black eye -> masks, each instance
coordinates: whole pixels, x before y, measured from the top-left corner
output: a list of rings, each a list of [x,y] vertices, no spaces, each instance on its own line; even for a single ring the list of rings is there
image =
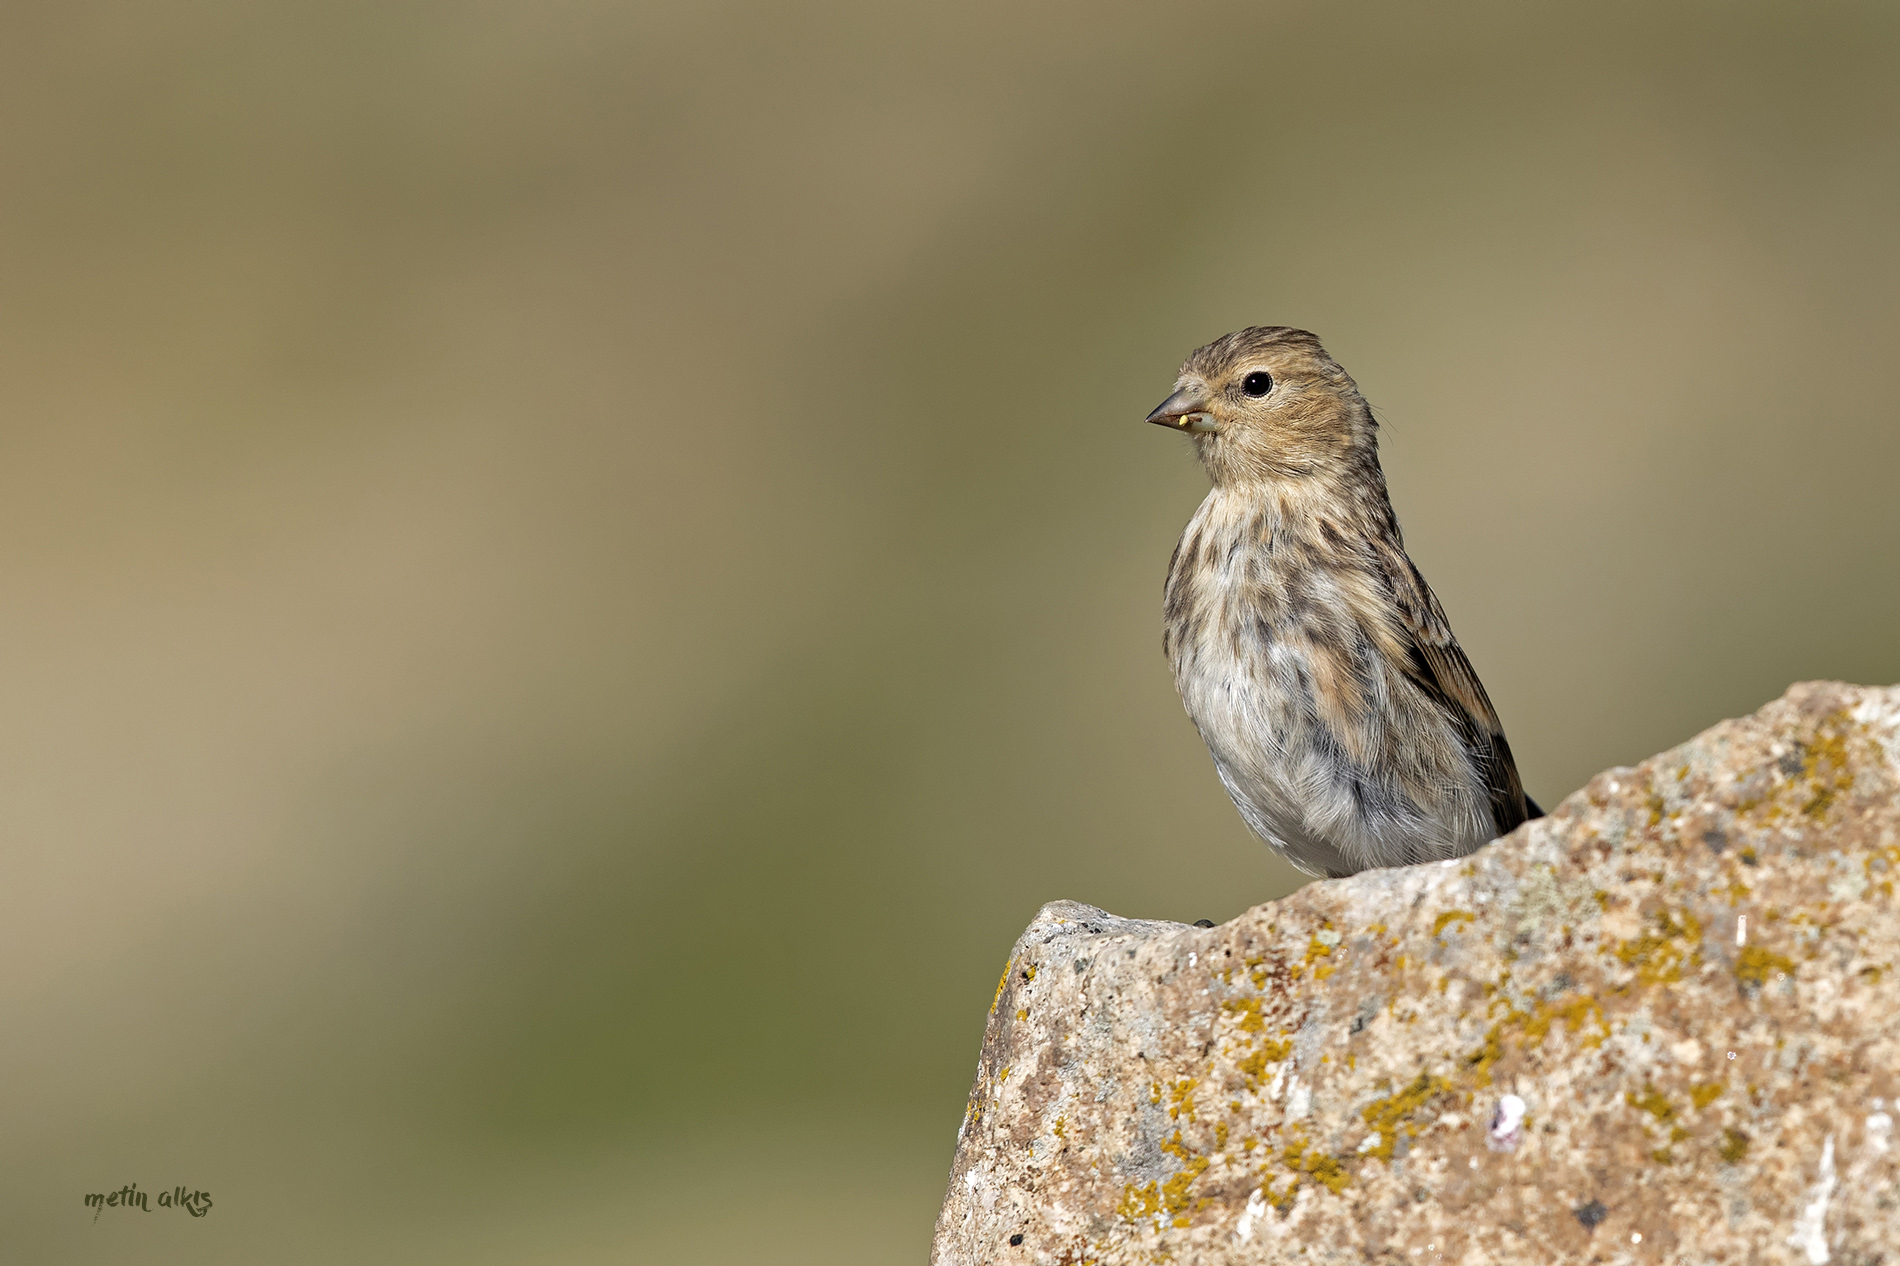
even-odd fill
[[[1269,374],[1263,371],[1254,371],[1245,376],[1241,384],[1242,388],[1246,395],[1257,398],[1267,395],[1273,388],[1273,380]]]

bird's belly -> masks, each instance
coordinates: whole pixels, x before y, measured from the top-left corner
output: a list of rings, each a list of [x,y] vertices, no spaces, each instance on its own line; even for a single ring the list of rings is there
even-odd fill
[[[1250,828],[1299,868],[1318,875],[1341,875],[1374,866],[1398,865],[1462,855],[1490,839],[1468,788],[1447,787],[1425,805],[1401,787],[1388,769],[1369,768],[1346,754],[1354,746],[1323,723],[1313,702],[1312,673],[1293,646],[1230,636],[1201,640],[1177,666],[1176,681],[1185,706],[1208,747],[1222,783]]]

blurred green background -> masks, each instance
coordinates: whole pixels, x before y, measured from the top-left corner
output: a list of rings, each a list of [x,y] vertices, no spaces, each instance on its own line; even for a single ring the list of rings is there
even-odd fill
[[[1900,8],[1890,4],[1304,4],[182,3],[13,3],[0,14],[0,877],[0,1244],[8,1261],[43,1263],[888,1263],[924,1258],[997,969],[1039,903],[1075,897],[1133,916],[1225,919],[1296,884],[1238,822],[1174,696],[1159,650],[1159,590],[1170,548],[1205,487],[1182,439],[1141,424],[1190,348],[1245,323],[1293,323],[1319,332],[1383,414],[1385,464],[1410,543],[1497,701],[1531,790],[1545,802],[1809,679],[1900,680]],[[205,1188],[210,1216],[85,1210],[83,1193]]]

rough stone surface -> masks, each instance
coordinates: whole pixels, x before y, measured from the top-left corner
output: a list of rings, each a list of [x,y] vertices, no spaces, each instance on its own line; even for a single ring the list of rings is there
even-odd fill
[[[1073,902],[1046,906],[1013,949],[993,1005],[932,1254],[938,1266],[1163,1262],[1900,1263],[1900,898],[1900,692],[1817,682],[1635,768],[1606,771],[1551,814],[1464,860],[1319,882],[1213,929],[1121,919]]]

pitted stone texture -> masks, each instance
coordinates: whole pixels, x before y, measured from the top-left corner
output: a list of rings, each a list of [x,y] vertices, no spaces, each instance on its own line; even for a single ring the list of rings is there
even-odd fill
[[[1125,920],[1073,902],[1048,905],[1015,945],[993,1006],[932,1253],[936,1265],[1106,1263],[1840,1263],[1900,1265],[1900,898],[1900,692],[1817,682],[1635,768],[1606,771],[1545,818],[1463,860],[1316,883],[1214,929]]]

